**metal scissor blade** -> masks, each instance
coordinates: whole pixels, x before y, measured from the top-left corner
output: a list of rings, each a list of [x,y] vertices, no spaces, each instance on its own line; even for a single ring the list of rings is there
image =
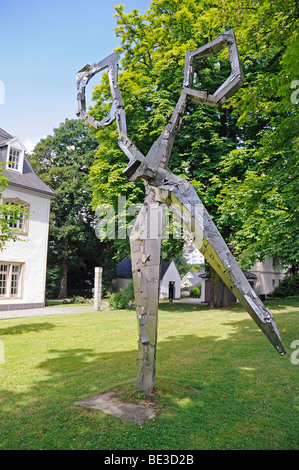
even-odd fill
[[[194,243],[212,267],[259,327],[280,355],[284,355],[286,352],[282,344],[279,332],[272,314],[257,295],[248,282],[242,270],[232,254],[191,184],[186,180],[177,177],[168,171],[164,170],[163,175],[164,179],[164,183],[152,189],[155,193],[156,200],[169,204],[177,213],[177,219],[182,221],[185,229],[193,240]]]

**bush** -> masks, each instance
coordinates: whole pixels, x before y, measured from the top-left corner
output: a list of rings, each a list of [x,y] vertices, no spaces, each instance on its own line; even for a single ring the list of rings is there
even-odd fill
[[[296,274],[292,276],[287,276],[280,281],[278,285],[274,290],[273,294],[272,295],[273,298],[283,298],[293,296],[295,296],[299,294],[299,274]]]
[[[125,297],[126,297],[127,301],[130,302],[134,302],[135,298],[134,295],[134,291],[133,282],[129,283],[124,289],[120,289],[121,295]]]
[[[127,308],[128,304],[128,301],[126,297],[119,293],[113,293],[115,294],[111,294],[111,296],[109,300],[109,307],[112,309],[123,309]]]
[[[71,300],[71,303],[78,304],[83,304],[87,302],[87,301],[84,297],[80,296],[73,296]]]
[[[199,298],[201,295],[201,286],[197,287],[195,287],[191,289],[190,296],[191,297]]]
[[[134,302],[134,291],[133,284],[131,281],[124,289],[120,289],[120,293],[112,293],[109,301],[109,307],[113,309],[123,309],[128,308],[129,304],[133,302]]]

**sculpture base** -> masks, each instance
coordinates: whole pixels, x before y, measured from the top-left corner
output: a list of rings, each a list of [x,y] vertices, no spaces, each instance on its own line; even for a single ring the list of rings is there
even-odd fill
[[[112,415],[130,422],[139,426],[143,425],[146,421],[146,420],[154,418],[155,414],[153,408],[149,406],[123,402],[114,397],[112,392],[107,392],[107,393],[96,395],[79,401],[75,403],[76,406],[80,406],[94,409],[102,411],[105,413]]]

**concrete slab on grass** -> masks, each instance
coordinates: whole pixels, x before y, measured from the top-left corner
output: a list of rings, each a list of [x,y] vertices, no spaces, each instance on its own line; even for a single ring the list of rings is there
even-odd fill
[[[96,409],[125,420],[130,422],[139,426],[143,425],[146,421],[146,420],[154,418],[155,416],[154,410],[150,407],[143,405],[122,402],[113,397],[112,391],[107,393],[96,395],[79,401],[74,404],[77,406],[79,406]]]

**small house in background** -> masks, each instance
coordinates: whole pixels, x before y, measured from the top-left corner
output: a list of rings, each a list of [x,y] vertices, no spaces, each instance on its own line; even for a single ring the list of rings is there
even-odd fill
[[[198,272],[189,272],[182,278],[181,283],[181,295],[185,297],[190,295],[191,291],[193,288],[201,286],[201,295],[200,299],[203,303],[204,302],[205,282],[205,277],[204,279],[205,272],[206,271],[202,270]]]
[[[180,299],[181,295],[181,277],[174,260],[173,259],[168,262],[164,261],[162,263],[161,273],[160,288],[160,299]]]
[[[277,261],[273,258],[267,259],[263,262],[257,262],[249,271],[245,272],[245,276],[250,285],[258,296],[264,301],[265,296],[273,292],[279,281],[285,277],[287,270],[279,270]],[[195,287],[201,286],[201,294],[200,301],[204,302],[208,302],[210,298],[211,281],[208,279],[204,269],[199,272],[189,272],[182,278],[181,285],[181,290],[182,296],[189,296],[192,288]],[[229,289],[227,289],[228,301],[236,301],[236,299]]]
[[[187,264],[195,265],[204,264],[205,262],[204,256],[202,254],[194,245],[185,245],[183,249],[183,254]]]
[[[265,297],[265,296],[273,292],[278,285],[280,280],[282,280],[286,275],[288,271],[279,268],[277,259],[275,258],[268,258],[261,262],[257,262],[250,268],[250,273],[255,276],[254,286],[253,287],[257,295],[261,297],[262,301]]]
[[[160,299],[180,299],[181,295],[181,277],[174,260],[167,261],[162,261],[161,271],[160,288]],[[117,266],[117,276],[116,283],[119,289],[125,288],[132,280],[132,270],[131,259],[127,258],[119,262]]]
[[[182,296],[190,296],[191,290],[195,287],[199,287],[200,285],[201,290],[201,294],[199,300],[201,302],[209,302],[210,298],[211,286],[211,281],[207,278],[207,274],[203,269],[199,272],[188,272],[182,279],[181,284],[181,288]],[[235,302],[236,298],[228,288],[226,288],[228,301]],[[250,279],[256,278],[256,276],[250,273]],[[245,277],[248,277],[247,272]]]
[[[26,150],[19,138],[14,137],[0,128],[0,161],[4,171],[3,175],[8,179],[8,185],[2,195],[2,202],[26,207],[27,214],[13,226],[20,240],[15,242],[8,242],[5,247],[0,253],[0,310],[6,310],[41,307],[45,306],[45,289],[49,220],[50,200],[57,195],[36,175],[30,164],[26,154]]]

